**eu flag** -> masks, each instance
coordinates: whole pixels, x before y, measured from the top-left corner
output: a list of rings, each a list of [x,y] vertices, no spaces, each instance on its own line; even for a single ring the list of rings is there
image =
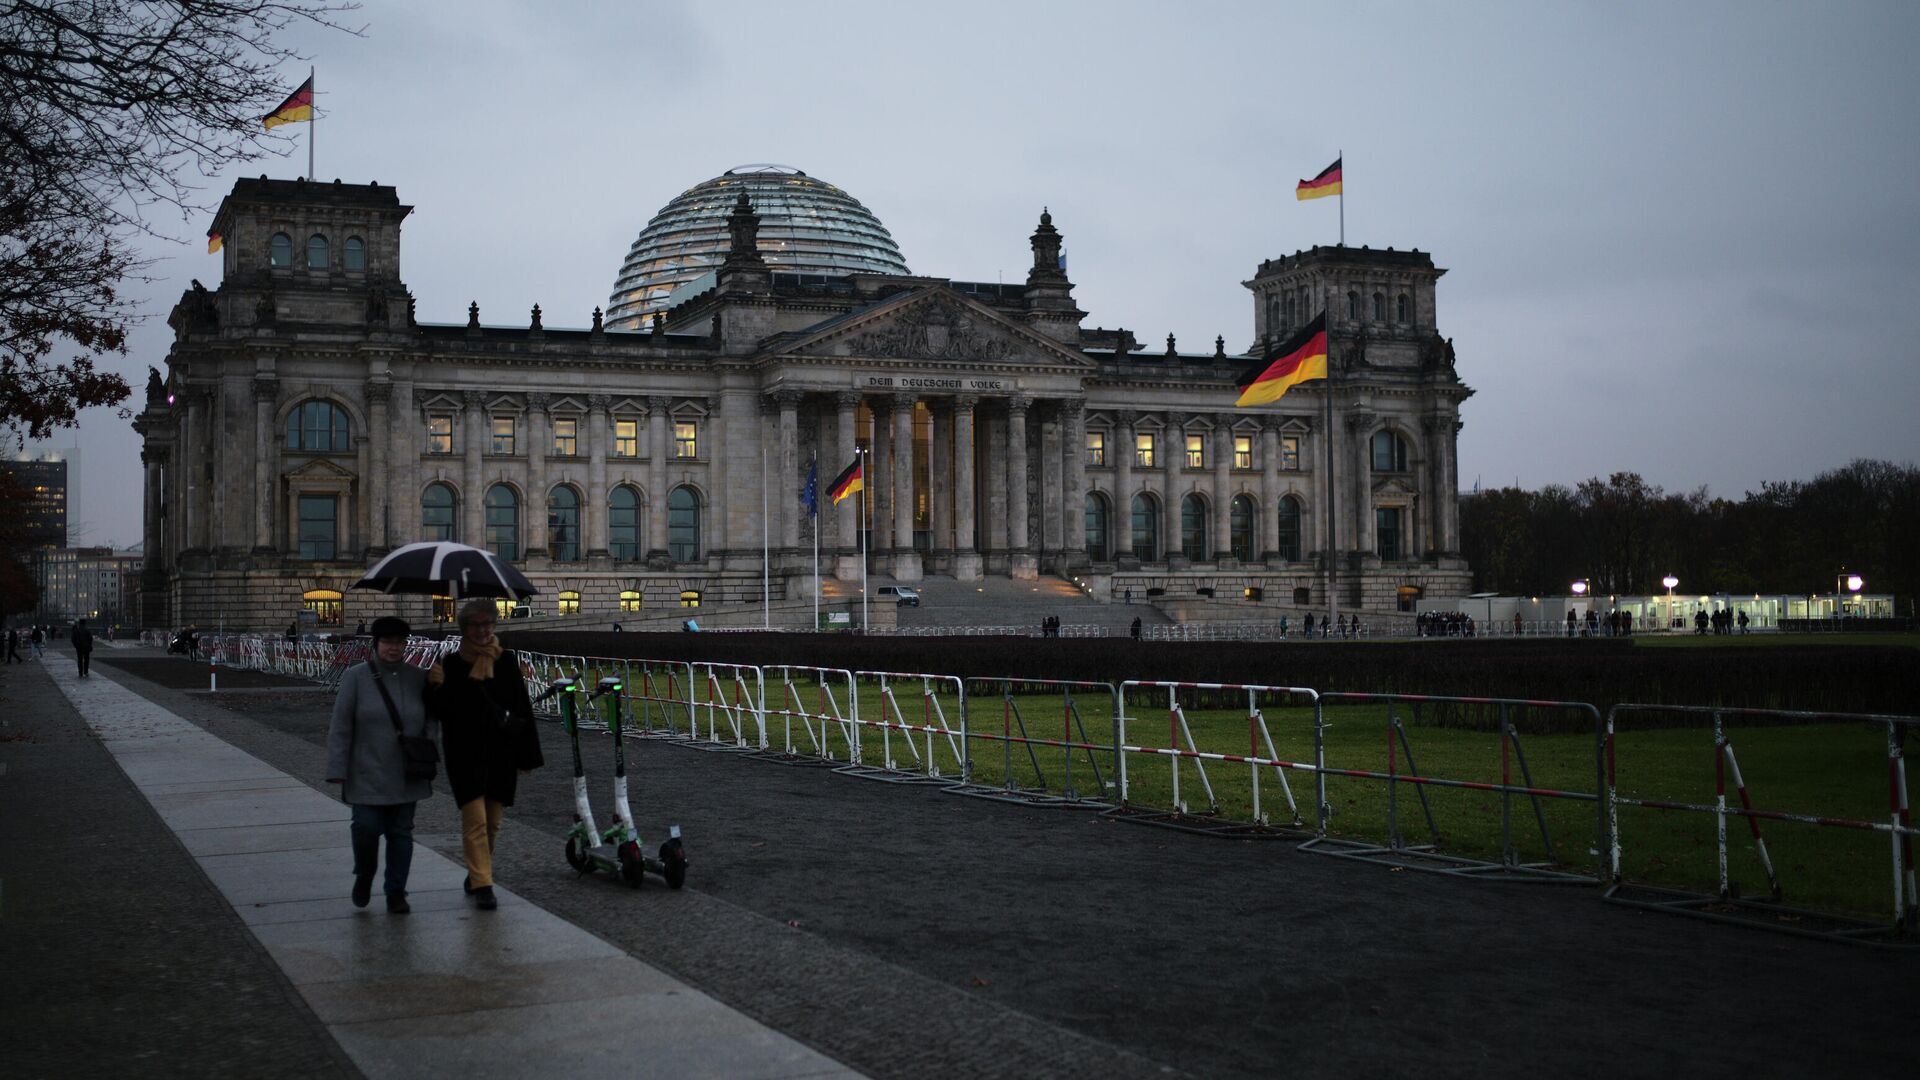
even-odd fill
[[[805,483],[800,492],[800,501],[808,509],[810,517],[817,517],[818,508],[817,501],[817,458],[810,461],[809,472]]]

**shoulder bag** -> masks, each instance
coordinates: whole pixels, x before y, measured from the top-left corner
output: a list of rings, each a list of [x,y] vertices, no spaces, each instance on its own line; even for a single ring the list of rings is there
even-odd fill
[[[433,780],[437,774],[440,751],[432,738],[424,736],[410,736],[405,734],[395,705],[376,665],[370,661],[369,669],[390,717],[402,751],[405,777],[409,780]]]

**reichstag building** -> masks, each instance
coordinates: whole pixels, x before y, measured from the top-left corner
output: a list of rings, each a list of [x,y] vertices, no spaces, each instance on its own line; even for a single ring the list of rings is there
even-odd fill
[[[176,339],[137,419],[145,474],[144,622],[277,629],[304,609],[310,622],[350,625],[392,607],[390,599],[346,589],[381,552],[420,538],[480,543],[517,563],[539,587],[542,614],[636,620],[812,598],[816,540],[823,577],[857,583],[862,553],[879,579],[1072,576],[1094,597],[1207,596],[1243,617],[1273,618],[1294,605],[1324,608],[1330,581],[1342,610],[1407,610],[1415,598],[1465,594],[1470,579],[1458,548],[1456,438],[1465,387],[1435,320],[1436,265],[1422,252],[1322,246],[1262,262],[1250,277],[1251,339],[1230,353],[1223,338],[1196,352],[1084,325],[1050,214],[1040,214],[1024,283],[961,282],[912,272],[885,226],[849,193],[796,169],[759,165],[727,171],[676,196],[642,230],[589,329],[547,329],[538,306],[506,325],[470,306],[464,324],[418,322],[400,260],[405,206],[392,186],[242,179],[218,209],[224,276],[213,290],[194,282],[170,314]],[[1236,410],[1235,375],[1324,309],[1333,380],[1301,384],[1272,405]],[[831,504],[824,492],[859,447],[866,451],[865,496]],[[822,499],[815,519],[797,497],[815,460]],[[424,621],[432,600],[401,605]]]

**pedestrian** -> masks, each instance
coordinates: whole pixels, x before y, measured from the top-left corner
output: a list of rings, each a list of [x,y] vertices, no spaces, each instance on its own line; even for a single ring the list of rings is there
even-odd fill
[[[12,628],[8,628],[5,632],[4,650],[6,655],[5,663],[10,664],[17,662],[24,662],[18,654],[18,632]]]
[[[1124,600],[1126,604],[1131,604],[1132,596],[1132,589],[1128,587],[1123,590]]]
[[[105,635],[107,642],[112,643],[115,639],[116,624],[108,624],[105,628]]]
[[[1304,623],[1304,637],[1309,640],[1313,639],[1316,624],[1314,614],[1310,612],[1305,616]]]
[[[368,633],[368,627],[365,620],[361,620],[356,626],[355,637],[365,637]]]
[[[619,622],[614,622],[612,625],[612,633],[622,633],[622,627]]]
[[[1130,635],[1133,640],[1137,641],[1141,640],[1142,632],[1142,621],[1140,617],[1135,617],[1130,624]]]
[[[290,623],[285,632],[285,641],[290,644],[296,644],[298,639],[297,623]]]
[[[70,636],[76,657],[79,677],[84,678],[89,677],[91,653],[94,645],[93,636],[84,619],[79,619],[74,625]]]
[[[1709,617],[1705,610],[1696,611],[1694,621],[1697,635],[1704,635],[1708,634]]]
[[[457,651],[443,657],[428,673],[428,702],[441,723],[448,782],[461,814],[463,852],[468,873],[466,887],[479,909],[492,910],[498,906],[493,890],[492,855],[506,807],[513,805],[519,775],[544,764],[529,697],[517,654],[503,648],[495,636],[496,610],[492,600],[474,599],[457,613],[462,643]]]
[[[350,829],[354,879],[351,897],[354,907],[368,906],[379,861],[380,840],[386,840],[386,866],[383,885],[388,912],[401,915],[410,911],[406,890],[414,846],[413,831],[417,803],[433,794],[433,768],[416,747],[431,749],[437,723],[426,707],[427,672],[403,662],[410,626],[398,617],[384,616],[373,622],[374,652],[365,662],[354,665],[342,675],[328,733],[327,782],[342,785],[341,798],[352,808]]]
[[[1285,638],[1288,632],[1288,615],[1282,614],[1279,618],[1279,629],[1280,637]]]
[[[1747,612],[1744,609],[1739,612],[1737,619],[1738,628],[1740,635],[1745,635],[1749,633],[1750,620]]]
[[[42,627],[36,624],[32,627],[30,641],[33,659],[37,661],[42,659],[45,637]]]
[[[1577,613],[1573,610],[1569,609],[1566,616],[1566,636],[1570,638],[1574,637],[1576,632],[1577,618]]]

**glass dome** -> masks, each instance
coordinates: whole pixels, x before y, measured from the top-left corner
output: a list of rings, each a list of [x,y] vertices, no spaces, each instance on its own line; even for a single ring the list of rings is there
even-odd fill
[[[641,329],[650,314],[663,309],[674,290],[717,268],[724,261],[729,245],[727,218],[742,190],[760,218],[758,248],[771,270],[836,275],[860,272],[910,274],[888,230],[858,201],[839,188],[799,170],[777,165],[737,166],[678,195],[650,220],[629,249],[609,302],[606,325],[613,329]]]

